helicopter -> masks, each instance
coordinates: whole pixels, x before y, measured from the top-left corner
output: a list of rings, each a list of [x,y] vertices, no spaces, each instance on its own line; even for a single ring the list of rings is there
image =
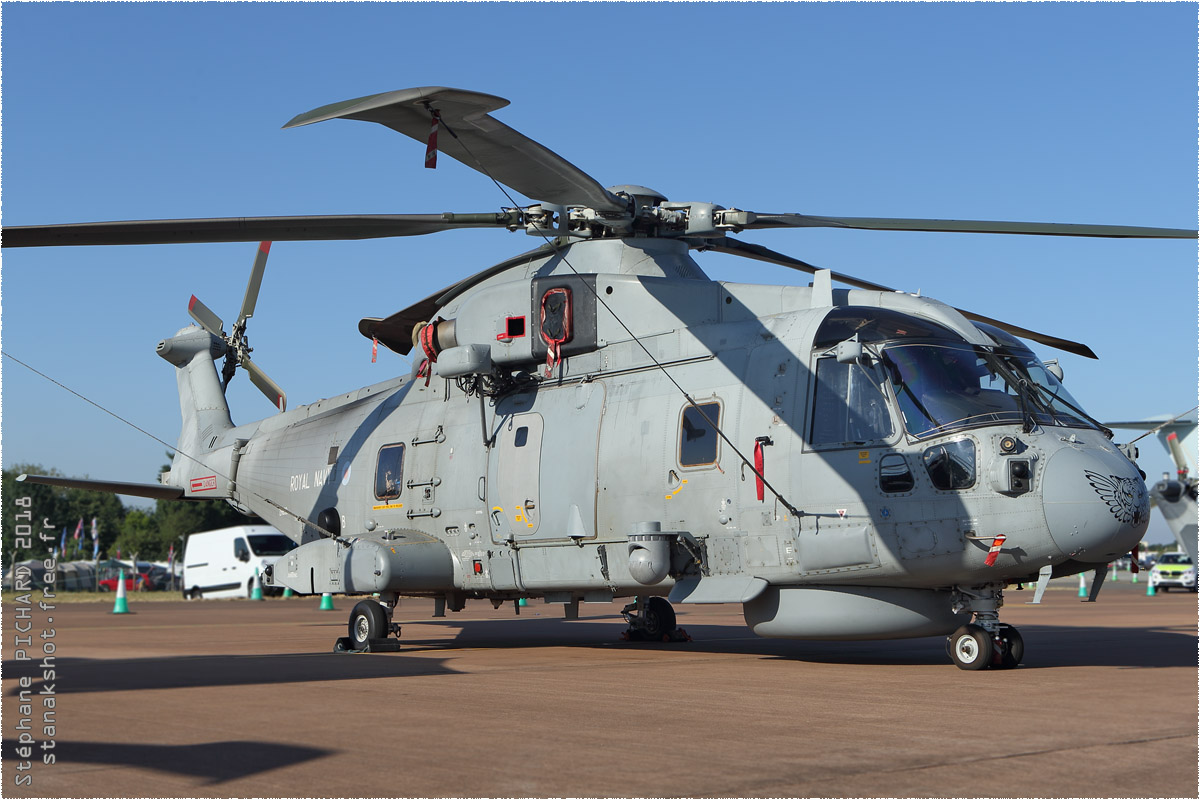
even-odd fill
[[[1107,427],[1147,431],[1143,436],[1154,434],[1174,462],[1177,474],[1164,473],[1161,479],[1148,488],[1152,502],[1161,512],[1176,541],[1180,552],[1186,553],[1192,564],[1197,563],[1197,498],[1200,482],[1195,474],[1190,474],[1187,453],[1196,453],[1197,424],[1195,414],[1195,409],[1164,420],[1156,419],[1104,423]]]
[[[674,604],[741,603],[747,625],[757,636],[838,640],[946,637],[949,659],[962,670],[1017,667],[1026,651],[1018,629],[999,620],[1006,586],[1036,581],[1039,599],[1051,578],[1097,569],[1093,600],[1108,562],[1130,551],[1146,533],[1150,496],[1132,456],[1065,389],[1059,367],[1039,359],[1022,339],[1095,359],[1089,347],[813,265],[735,236],[759,229],[821,228],[1132,238],[1197,238],[1194,230],[1075,224],[811,216],[675,201],[638,184],[605,187],[581,169],[491,115],[509,102],[492,94],[425,86],[348,100],[298,115],[285,128],[342,118],[377,123],[426,145],[426,166],[445,155],[539,202],[479,213],[213,218],[5,227],[3,247],[259,241],[261,246],[232,332],[194,295],[187,306],[194,323],[157,343],[157,353],[175,368],[183,423],[175,454],[159,485],[24,475],[23,480],[165,499],[220,499],[275,526],[298,544],[262,575],[264,584],[303,593],[360,595],[336,650],[378,651],[398,648],[400,597],[433,597],[436,617],[462,610],[471,598],[501,603],[538,597],[578,619],[580,605],[630,599],[622,610],[632,638],[663,642],[680,638]],[[413,236],[464,228],[523,230],[541,243],[391,314],[361,319],[358,330],[376,346],[415,358],[408,374],[289,410],[285,393],[251,358],[245,335],[263,279],[269,242]],[[771,286],[712,281],[692,257],[692,251],[731,254],[810,273],[809,286]],[[224,392],[240,368],[279,411],[263,420],[235,425]]]

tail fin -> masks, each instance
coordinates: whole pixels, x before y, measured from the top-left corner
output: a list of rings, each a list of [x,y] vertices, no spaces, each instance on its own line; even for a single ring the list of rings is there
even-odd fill
[[[156,349],[158,354],[176,367],[182,424],[169,479],[170,485],[184,487],[188,495],[214,499],[228,496],[227,480],[202,462],[222,433],[234,427],[214,361],[225,354],[227,346],[223,340],[196,326],[187,326],[174,336],[159,342]]]

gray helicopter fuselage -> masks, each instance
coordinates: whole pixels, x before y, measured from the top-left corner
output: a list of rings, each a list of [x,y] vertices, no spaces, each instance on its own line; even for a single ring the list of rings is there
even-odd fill
[[[302,591],[438,596],[456,610],[467,597],[542,597],[550,603],[607,602],[622,596],[668,594],[678,602],[743,602],[750,625],[762,635],[845,638],[949,633],[958,623],[950,600],[954,588],[1027,580],[1045,568],[1071,574],[1128,552],[1145,531],[1148,504],[1139,471],[1097,427],[1071,416],[1031,419],[1004,390],[971,390],[972,412],[962,418],[931,410],[938,400],[903,371],[931,357],[997,347],[998,342],[944,303],[900,293],[832,289],[826,272],[809,287],[745,285],[708,281],[680,242],[665,240],[583,241],[476,284],[444,305],[433,322],[445,339],[427,376],[413,374],[300,407],[253,424],[188,433],[188,397],[182,399],[189,458],[177,457],[167,480],[196,498],[225,496],[303,545],[279,560],[269,580]],[[572,333],[549,363],[541,326],[548,291],[569,290]],[[468,365],[482,358],[490,370],[521,379],[485,394]],[[217,378],[205,354],[180,367],[181,387]],[[864,308],[891,328],[857,322]]]

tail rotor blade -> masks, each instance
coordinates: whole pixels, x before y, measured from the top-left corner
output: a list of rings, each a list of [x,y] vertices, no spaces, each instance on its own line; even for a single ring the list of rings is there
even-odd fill
[[[239,363],[247,372],[252,382],[281,412],[286,410],[286,393],[249,358],[242,358]]]
[[[188,309],[189,315],[202,327],[210,333],[223,339],[226,338],[223,328],[223,321],[201,301],[193,294],[189,302]]]
[[[235,325],[235,329],[243,327],[247,319],[253,316],[271,245],[271,241],[264,241],[260,244],[248,282],[240,314]]]

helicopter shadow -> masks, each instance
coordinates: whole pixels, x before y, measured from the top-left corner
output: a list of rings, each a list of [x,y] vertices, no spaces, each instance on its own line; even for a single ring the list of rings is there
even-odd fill
[[[861,641],[837,641],[770,639],[755,636],[749,629],[723,625],[689,624],[685,617],[680,621],[692,641],[670,643],[623,641],[621,619],[599,617],[589,621],[604,624],[610,619],[613,625],[558,619],[494,620],[441,623],[460,628],[454,638],[406,636],[402,639],[405,649],[437,650],[572,647],[647,651],[674,650],[692,653],[738,655],[812,663],[891,666],[948,665],[944,637]],[[1044,669],[1093,666],[1136,669],[1196,667],[1197,631],[1183,627],[1175,629],[1072,627],[1025,625],[1020,627],[1026,653],[1021,669]],[[408,631],[431,623],[409,624]]]
[[[53,751],[58,763],[135,767],[205,780],[202,785],[211,786],[301,764],[335,754],[336,750],[258,741],[228,741],[175,745],[58,740]],[[20,760],[17,753],[18,741],[6,738],[3,742],[3,758],[11,764]],[[143,789],[149,794],[154,792],[152,782]]]
[[[80,693],[202,688],[335,681],[345,681],[457,674],[439,659],[406,657],[402,653],[386,659],[372,658],[360,653],[329,653],[314,653],[266,655],[217,655],[111,659],[68,658],[59,660],[55,667],[60,675],[70,674],[70,694]],[[36,694],[43,687],[42,670],[37,662],[5,664],[5,678],[30,678],[33,684],[26,688]],[[21,691],[15,682],[6,696],[16,696]]]

